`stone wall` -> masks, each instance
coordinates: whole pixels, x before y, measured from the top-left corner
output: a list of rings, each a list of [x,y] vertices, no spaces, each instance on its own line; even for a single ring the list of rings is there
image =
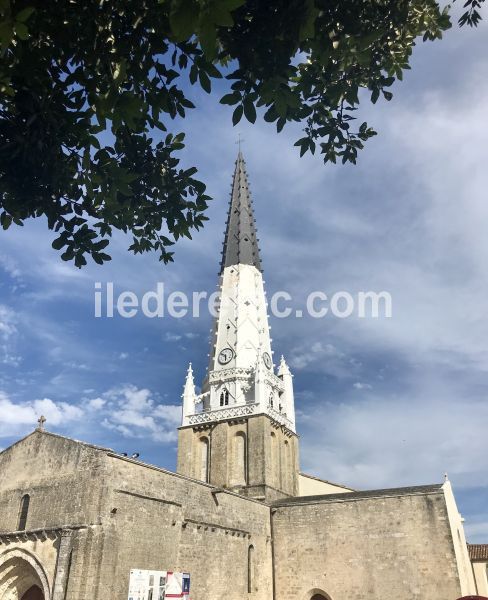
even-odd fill
[[[50,433],[37,431],[0,453],[0,506],[0,531],[12,532],[18,529],[20,504],[22,497],[28,493],[30,500],[26,529],[56,528],[66,525],[92,524],[98,522],[103,494],[103,485],[104,453],[95,447],[79,443]]]
[[[8,567],[20,572],[24,555],[33,569],[32,578],[45,571],[52,600],[126,600],[130,569],[187,571],[191,574],[191,600],[308,600],[317,592],[333,600],[454,600],[467,593],[474,593],[465,559],[467,555],[460,518],[449,485],[285,498],[268,505],[196,480],[118,455],[111,451],[42,432],[36,432],[0,454],[0,583],[6,574],[2,569],[2,553],[17,552]],[[258,438],[256,456],[250,458],[249,480],[272,482],[284,460],[278,449],[288,440],[297,441],[265,417],[244,423],[226,424],[225,444],[245,425],[248,439]],[[20,500],[25,493],[32,495],[26,532],[17,532]],[[266,448],[271,442],[271,433],[275,433],[276,449]],[[248,589],[250,570],[252,574],[251,593]],[[260,452],[271,459],[258,460]],[[295,466],[299,457],[292,455]]]
[[[422,488],[409,488],[298,499],[277,503],[272,512],[276,589],[276,600],[309,600],[313,595],[312,590],[324,592],[333,600],[393,600],[455,600],[461,596],[460,582],[444,493],[441,485]]]
[[[123,598],[128,586],[130,568],[183,571],[191,574],[192,600],[248,599],[267,600],[271,599],[271,550],[269,508],[264,505],[163,470],[143,465],[112,455],[109,459],[108,483],[111,490],[107,498],[105,531],[111,550],[103,554],[101,579],[105,582],[111,598]],[[248,595],[248,556],[249,546],[253,546],[254,576],[252,595]]]
[[[24,551],[46,571],[53,600],[126,600],[130,568],[188,571],[192,579],[192,600],[248,599],[267,600],[271,597],[271,543],[269,507],[257,502],[191,479],[114,454],[110,450],[97,448],[47,433],[36,432],[0,454],[1,479],[0,484],[0,551]],[[16,533],[20,500],[25,492],[31,495],[30,511],[25,532]],[[254,576],[251,583],[252,593],[248,593],[248,558],[252,546]],[[0,580],[5,575],[0,567]]]
[[[208,440],[209,453],[208,466],[208,478],[210,483],[217,486],[232,489],[250,497],[272,500],[285,496],[298,496],[298,440],[297,436],[265,415],[259,415],[244,419],[224,421],[205,426],[183,427],[179,429],[178,452],[178,472],[197,479],[202,479],[202,459],[201,454]],[[246,482],[240,483],[234,474],[238,463],[234,450],[235,439],[240,435],[244,436],[246,443]]]

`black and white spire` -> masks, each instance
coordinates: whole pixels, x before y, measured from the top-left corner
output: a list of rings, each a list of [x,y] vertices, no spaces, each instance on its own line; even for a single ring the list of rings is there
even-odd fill
[[[239,151],[235,166],[230,203],[226,228],[221,266],[221,275],[226,267],[241,264],[252,265],[261,271],[261,266],[255,222],[245,163],[242,153]]]
[[[235,166],[219,279],[220,301],[211,339],[211,349],[207,376],[200,395],[196,396],[192,370],[188,371],[183,398],[183,426],[222,420],[237,417],[266,414],[293,432],[295,428],[292,377],[283,359],[278,373],[275,372],[268,321],[267,306],[251,198],[243,154],[239,151]]]

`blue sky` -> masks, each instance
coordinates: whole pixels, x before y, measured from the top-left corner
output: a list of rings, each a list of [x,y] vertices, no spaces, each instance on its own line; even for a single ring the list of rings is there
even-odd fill
[[[180,416],[180,398],[188,362],[192,360],[197,381],[205,377],[211,317],[94,319],[94,282],[113,281],[116,291],[131,290],[141,295],[163,281],[167,292],[215,290],[238,131],[245,137],[243,146],[254,200],[267,292],[287,290],[299,305],[310,291],[388,290],[394,299],[392,319],[291,318],[270,320],[275,359],[283,352],[293,369],[302,469],[361,489],[440,482],[448,471],[471,542],[488,542],[488,435],[488,322],[486,316],[488,245],[487,163],[488,31],[487,21],[477,30],[453,28],[440,43],[418,45],[404,82],[395,85],[392,103],[364,104],[359,113],[380,131],[361,154],[358,166],[324,166],[319,157],[299,157],[293,144],[298,132],[292,128],[277,135],[269,124],[231,126],[231,109],[218,105],[218,94],[209,96],[192,88],[191,93],[199,107],[183,124],[188,135],[184,163],[197,165],[212,197],[208,225],[191,240],[177,243],[175,264],[163,267],[154,255],[134,256],[126,251],[129,241],[118,235],[111,249],[113,260],[102,267],[92,264],[80,271],[61,261],[51,246],[52,236],[41,221],[0,233],[0,447],[5,447],[32,430],[40,413],[46,414],[48,430],[128,452],[139,451],[142,459],[174,469],[176,453],[176,430]]]

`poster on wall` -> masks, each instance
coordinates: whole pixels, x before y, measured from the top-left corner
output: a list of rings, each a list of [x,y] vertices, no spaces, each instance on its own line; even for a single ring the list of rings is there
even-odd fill
[[[186,573],[167,571],[157,571],[137,569],[131,569],[130,573],[129,584],[128,600],[160,600],[173,599],[190,600],[190,575]]]

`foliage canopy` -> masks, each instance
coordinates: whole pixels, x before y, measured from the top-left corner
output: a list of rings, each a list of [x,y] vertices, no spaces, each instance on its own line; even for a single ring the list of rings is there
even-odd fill
[[[178,153],[184,146],[184,134],[171,131],[171,122],[195,107],[190,98],[192,84],[210,93],[217,79],[221,103],[233,106],[233,125],[244,118],[254,124],[258,114],[281,131],[289,121],[302,123],[304,135],[296,143],[301,153],[319,151],[325,162],[356,162],[358,152],[375,131],[355,118],[361,90],[366,90],[373,102],[392,99],[391,85],[404,74],[416,39],[437,40],[450,25],[448,13],[434,0],[59,0],[0,0],[0,223],[5,229],[28,218],[46,216],[49,228],[60,233],[52,246],[81,268],[89,254],[99,265],[111,257],[105,252],[114,228],[132,234],[131,250],[137,253],[156,249],[164,263],[172,259],[171,245],[204,224],[208,199],[204,184],[195,178],[197,168],[181,168]],[[468,0],[463,22],[475,26],[480,18],[477,9],[483,0]]]

